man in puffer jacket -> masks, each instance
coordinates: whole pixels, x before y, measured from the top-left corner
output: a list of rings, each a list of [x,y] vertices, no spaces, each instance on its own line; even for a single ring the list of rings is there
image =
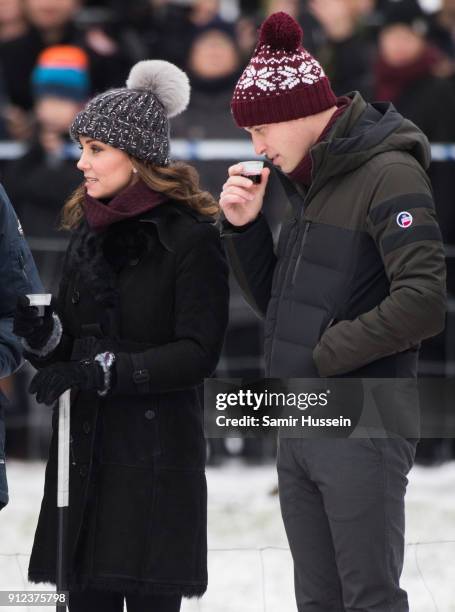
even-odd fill
[[[291,206],[282,224],[276,250],[266,218],[260,213],[271,169],[264,168],[259,186],[243,176],[240,163],[231,167],[219,201],[225,216],[221,229],[231,266],[248,302],[265,321],[265,345],[266,377],[311,378],[341,376],[371,378],[416,378],[419,343],[444,329],[446,304],[444,252],[426,170],[430,162],[429,145],[422,132],[387,103],[367,104],[356,91],[337,99],[321,66],[301,45],[302,33],[295,21],[284,13],[275,13],[264,22],[256,51],[236,86],[231,107],[236,123],[250,132],[257,155],[265,155],[278,170]],[[413,463],[417,439],[395,436],[391,438],[279,439],[278,468],[281,510],[294,561],[296,598],[299,612],[408,612],[407,594],[399,585],[404,553],[404,500],[408,473]]]
[[[36,293],[44,291],[30,251],[25,239],[21,225],[4,189],[0,185],[0,379],[7,377],[15,371],[20,366],[22,359],[22,349],[20,341],[13,333],[13,316],[18,296],[27,293]],[[0,510],[8,503],[8,490],[6,477],[4,448],[5,442],[4,409],[7,401],[0,384]]]

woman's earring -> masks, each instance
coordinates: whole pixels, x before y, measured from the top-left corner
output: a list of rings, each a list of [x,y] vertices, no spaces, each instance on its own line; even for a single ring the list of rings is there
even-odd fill
[[[137,169],[133,167],[133,174],[137,174],[138,170]]]

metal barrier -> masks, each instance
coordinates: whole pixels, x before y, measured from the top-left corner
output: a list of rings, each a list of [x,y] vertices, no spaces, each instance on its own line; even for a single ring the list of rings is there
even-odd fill
[[[171,156],[175,158],[188,161],[195,160],[207,161],[222,160],[237,160],[242,158],[255,159],[262,159],[262,157],[255,154],[253,146],[249,140],[230,139],[197,140],[171,139]],[[21,142],[13,141],[0,141],[0,161],[13,160],[23,155],[28,149],[27,145]],[[431,153],[433,162],[455,161],[455,143],[431,143]],[[80,157],[80,150],[77,144],[73,143],[65,147],[65,152],[68,157],[76,159]]]

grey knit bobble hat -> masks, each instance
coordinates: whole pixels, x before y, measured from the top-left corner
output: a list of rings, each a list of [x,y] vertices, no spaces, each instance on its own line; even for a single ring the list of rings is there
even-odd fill
[[[134,65],[130,72],[125,88],[108,90],[89,101],[86,106],[75,118],[70,128],[70,136],[77,142],[80,136],[86,136],[123,150],[136,158],[161,166],[169,165],[169,118],[177,115],[187,108],[190,96],[190,86],[188,76],[175,65],[161,60],[143,60]]]

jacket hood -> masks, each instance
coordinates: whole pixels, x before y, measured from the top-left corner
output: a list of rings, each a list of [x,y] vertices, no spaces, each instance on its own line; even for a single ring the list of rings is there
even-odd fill
[[[350,172],[363,164],[373,157],[388,151],[404,151],[413,156],[426,171],[431,161],[431,150],[428,140],[421,130],[413,123],[401,115],[390,102],[381,102],[370,104],[364,101],[358,92],[347,94],[353,101],[335,125],[327,140],[315,145],[311,151],[314,161],[316,171],[315,182],[320,174],[326,179],[333,176]]]

